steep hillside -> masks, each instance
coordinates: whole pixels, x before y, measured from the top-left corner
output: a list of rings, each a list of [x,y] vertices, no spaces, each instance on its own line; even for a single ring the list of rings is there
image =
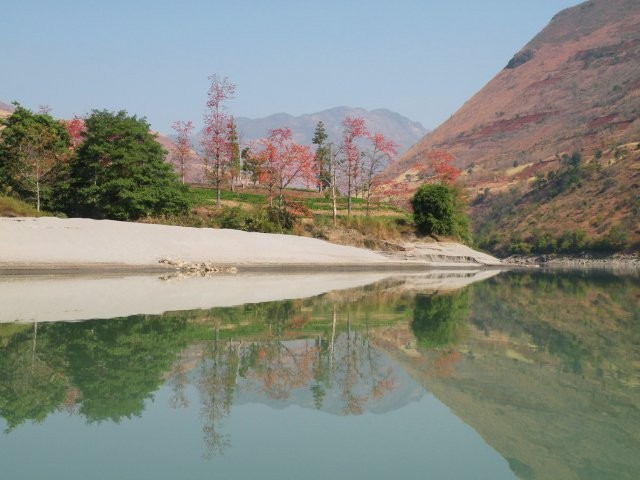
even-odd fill
[[[418,141],[426,133],[426,129],[418,122],[414,122],[399,114],[386,109],[378,109],[370,111],[361,108],[345,107],[337,107],[319,112],[297,116],[281,113],[258,119],[251,119],[243,117],[236,118],[237,123],[242,142],[246,143],[252,140],[266,137],[270,129],[285,127],[291,128],[296,142],[311,145],[314,131],[318,122],[322,121],[325,125],[327,132],[333,141],[339,142],[342,130],[342,122],[346,116],[358,116],[364,118],[371,132],[381,132],[400,146],[399,154],[403,153]]]
[[[640,141],[640,3],[636,0],[591,0],[556,15],[545,29],[519,51],[495,77],[446,122],[425,137],[383,173],[387,181],[408,181],[411,191],[425,179],[420,167],[425,165],[428,152],[442,149],[454,155],[456,165],[466,171],[462,179],[472,197],[483,193],[485,201],[498,191],[505,191],[514,186],[525,196],[534,185],[536,176],[556,175],[562,167],[562,156],[578,152],[585,163],[595,160],[589,180],[600,187],[589,192],[589,201],[599,206],[598,214],[612,221],[597,234],[607,235],[613,227],[625,228],[633,219],[616,208],[615,202],[601,201],[603,194],[615,191],[628,197],[623,203],[631,202],[638,194],[637,168],[638,156],[630,153],[635,146],[625,146],[626,153],[619,153],[620,145]],[[539,216],[534,207],[546,200],[550,212],[544,223],[553,231],[557,223],[591,211],[573,195],[574,188],[546,196],[542,193],[528,199],[534,217]],[[611,165],[600,160],[607,151],[614,162],[624,157],[634,180],[629,182],[625,172],[605,168]],[[512,232],[522,230],[526,225],[526,216],[515,210],[508,225]],[[639,232],[630,232],[632,243],[638,240]],[[512,204],[522,197],[515,195]],[[504,219],[493,217],[499,223]]]

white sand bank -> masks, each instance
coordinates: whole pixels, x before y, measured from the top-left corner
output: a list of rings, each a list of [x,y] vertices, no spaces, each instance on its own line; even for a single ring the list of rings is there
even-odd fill
[[[430,244],[390,257],[369,250],[339,245],[316,239],[304,237],[201,228],[194,228],[86,219],[63,219],[45,217],[41,218],[0,218],[0,273],[22,268],[41,269],[79,266],[100,268],[109,265],[136,267],[158,266],[161,259],[181,260],[191,262],[209,262],[222,265],[245,266],[269,266],[285,268],[289,266],[356,266],[389,267],[395,264],[412,264],[458,266],[463,264],[500,265],[499,260],[458,244]]]
[[[372,264],[389,262],[386,258],[372,251],[336,245],[316,239],[286,235],[278,235],[203,228],[194,228],[86,219],[61,219],[45,217],[41,218],[0,218],[0,264],[11,265],[54,265],[121,264],[134,266],[157,265],[161,259],[168,258],[194,262],[206,261],[228,265],[301,264]]]

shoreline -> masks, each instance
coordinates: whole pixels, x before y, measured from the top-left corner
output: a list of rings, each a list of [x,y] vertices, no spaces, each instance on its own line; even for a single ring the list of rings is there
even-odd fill
[[[0,275],[99,273],[135,274],[142,273],[170,274],[177,273],[215,275],[237,272],[312,272],[357,271],[367,272],[412,271],[416,272],[443,268],[455,270],[502,267],[502,262],[494,257],[453,242],[445,242],[429,244],[415,243],[395,254],[386,254],[367,249],[335,244],[319,239],[291,235],[259,233],[225,229],[196,228],[87,219],[62,219],[51,217],[33,218],[0,218]]]
[[[72,276],[97,275],[101,276],[140,275],[154,274],[161,275],[210,276],[225,276],[249,273],[277,274],[302,273],[358,272],[369,273],[428,273],[433,270],[460,271],[491,270],[501,270],[507,268],[514,268],[507,265],[486,265],[475,263],[454,263],[389,262],[382,264],[317,264],[313,263],[301,264],[215,264],[222,271],[209,273],[179,269],[162,264],[154,265],[140,265],[109,263],[101,263],[67,264],[63,263],[49,264],[12,264],[0,263],[0,278],[24,276]]]
[[[622,253],[597,255],[593,254],[571,255],[551,254],[529,255],[516,255],[501,259],[506,268],[536,268],[558,270],[566,269],[575,270],[595,270],[618,271],[640,271],[640,254],[636,253],[630,254],[623,254]]]

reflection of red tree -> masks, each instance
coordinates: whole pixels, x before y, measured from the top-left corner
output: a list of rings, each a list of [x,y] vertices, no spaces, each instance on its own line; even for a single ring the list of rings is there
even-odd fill
[[[375,383],[372,389],[372,397],[375,399],[379,399],[383,397],[387,392],[391,392],[395,387],[395,378],[391,377],[392,378],[385,378]]]
[[[441,352],[433,363],[434,372],[436,376],[441,377],[449,377],[453,372],[453,366],[460,360],[461,356],[458,351]]]
[[[259,389],[272,399],[281,400],[288,398],[292,390],[304,386],[313,379],[314,363],[319,351],[316,346],[308,342],[303,342],[286,345],[281,342],[273,342],[259,346],[257,352],[257,361],[250,375],[259,382]]]

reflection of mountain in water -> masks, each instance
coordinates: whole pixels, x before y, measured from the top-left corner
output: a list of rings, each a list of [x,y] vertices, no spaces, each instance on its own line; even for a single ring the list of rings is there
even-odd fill
[[[505,274],[470,288],[469,312],[464,337],[456,344],[411,355],[387,344],[388,349],[416,379],[506,458],[514,472],[521,478],[558,478],[569,479],[638,478],[640,474],[640,374],[640,286],[637,279],[595,274],[574,273],[570,274]],[[459,299],[464,293],[453,294]]]

